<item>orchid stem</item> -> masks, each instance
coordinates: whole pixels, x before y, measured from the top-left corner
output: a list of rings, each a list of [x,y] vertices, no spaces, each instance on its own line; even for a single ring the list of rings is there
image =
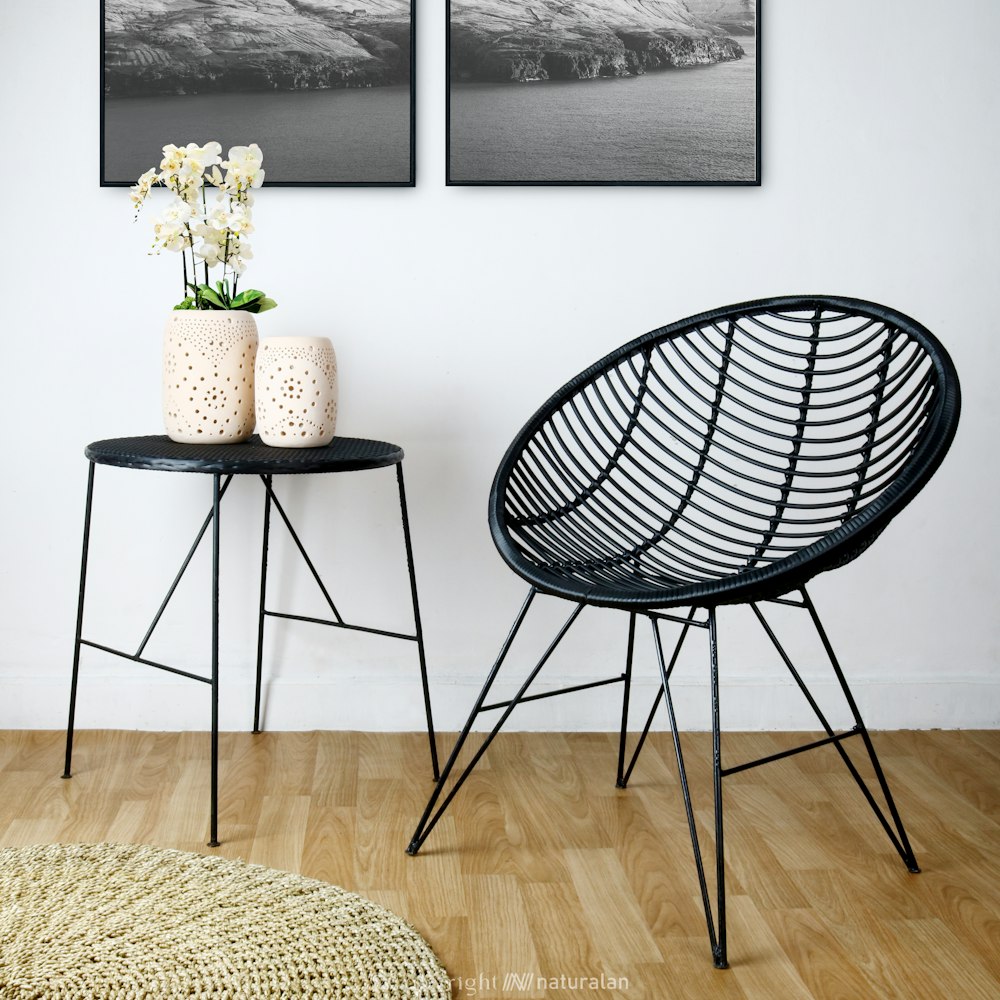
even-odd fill
[[[203,183],[201,188],[201,192],[203,205],[203,214],[207,215],[207,194]],[[207,286],[209,282],[209,267],[207,257],[204,261],[204,282]]]

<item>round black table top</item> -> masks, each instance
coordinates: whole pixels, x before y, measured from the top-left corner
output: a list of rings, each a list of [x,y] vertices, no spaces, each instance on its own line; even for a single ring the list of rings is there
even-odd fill
[[[85,450],[86,457],[94,463],[126,468],[179,472],[230,474],[283,474],[356,471],[398,465],[403,460],[403,450],[397,445],[380,441],[336,436],[328,446],[313,448],[275,448],[264,445],[256,435],[239,444],[186,444],[174,442],[163,434],[102,440],[89,444]]]

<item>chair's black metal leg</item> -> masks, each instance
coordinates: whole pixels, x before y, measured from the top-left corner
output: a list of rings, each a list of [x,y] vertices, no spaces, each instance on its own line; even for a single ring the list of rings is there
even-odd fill
[[[483,705],[536,594],[533,587],[526,597],[495,661],[473,708],[446,762],[440,777],[421,817],[407,850],[408,854],[416,854],[431,829],[431,815],[471,730],[474,721]],[[447,801],[438,814],[446,807]]]
[[[583,609],[584,603],[577,604],[573,611],[513,697],[508,701],[492,706],[497,708],[505,706],[503,713],[455,782],[441,804],[433,810],[475,719],[483,709],[486,696],[533,599],[535,592],[532,588],[478,699],[449,758],[406,852],[415,855],[427,837],[487,750],[510,715],[521,701],[537,676]]]
[[[896,830],[898,841],[890,834],[890,838],[911,874],[921,872],[917,862],[876,752],[853,695],[813,603],[804,587],[800,590],[804,603],[816,629],[835,673],[863,741]],[[884,827],[888,825],[869,793],[867,797]],[[862,787],[867,793],[867,786],[862,783]]]
[[[713,959],[716,967],[726,968],[726,958],[724,950],[720,950],[720,943],[717,937],[699,840],[674,707],[669,687],[669,681],[658,626],[655,619],[651,619],[658,664],[661,677],[662,691],[668,714],[689,831]],[[724,883],[720,883],[720,898],[724,900]],[[716,685],[713,684],[713,704],[717,699]],[[717,851],[717,870],[721,856]],[[719,815],[717,810],[717,823]]]
[[[910,871],[919,872],[908,844],[904,845],[890,824],[847,751],[839,741],[832,743],[886,834]],[[832,727],[774,632],[755,603],[750,605],[752,609],[788,670],[809,704],[828,737],[832,738],[836,735]],[[860,735],[865,732],[855,705],[855,732]],[[804,601],[802,607],[809,608],[808,596],[803,592]],[[845,693],[849,705],[854,701],[848,689]],[[828,656],[833,652],[827,643]],[[876,773],[882,769],[876,764]],[[820,630],[821,639],[826,635]],[[818,616],[813,621],[818,625]],[[841,682],[846,688],[846,679]],[[840,667],[838,663],[834,672]]]
[[[713,953],[715,968],[728,968],[727,955],[723,805],[719,681],[716,610],[709,608],[709,630],[713,740],[713,770],[716,860],[718,941]]]
[[[401,461],[396,466],[402,524],[410,585],[416,638],[417,644],[422,687],[432,768],[433,780],[439,780],[440,774],[426,663],[425,652],[416,581],[402,467]]]
[[[263,648],[266,616],[265,612],[268,558],[272,475],[260,476],[265,486],[265,500],[260,582],[260,589],[256,665],[256,674],[253,733],[258,735],[261,731],[260,718],[262,680]]]
[[[622,715],[619,746],[616,787],[625,789],[626,785],[624,773],[630,692],[633,662],[636,615],[632,611],[629,616],[629,626],[624,685]]]
[[[655,715],[663,695],[662,685],[655,695],[643,729],[638,740],[629,764],[618,787],[625,788],[635,767],[651,727]],[[666,676],[668,680],[672,674],[695,613],[695,609],[691,608],[688,615],[688,620],[683,627],[666,670]]]
[[[637,763],[645,742],[648,736],[654,718],[663,697],[662,685],[655,695],[644,726],[640,735],[628,766],[625,771],[620,787],[625,788]]]
[[[211,639],[211,773],[210,838],[208,846],[219,847],[218,832],[218,734],[219,724],[219,579],[220,557],[220,476],[217,472],[213,477],[212,561],[212,616]]]
[[[76,627],[65,754],[64,771],[61,777],[68,780],[71,776],[71,767],[80,658],[89,546],[95,469],[95,463],[90,461],[86,497],[84,526],[78,599],[78,609]]]

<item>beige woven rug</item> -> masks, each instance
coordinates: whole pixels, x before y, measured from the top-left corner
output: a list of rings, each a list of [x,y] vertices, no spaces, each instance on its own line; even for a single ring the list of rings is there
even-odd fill
[[[328,884],[242,862],[144,846],[103,844],[38,846],[0,850],[0,996],[5,1000],[57,998],[88,1000],[295,998],[378,998],[382,1000],[435,1000],[452,997],[448,976],[424,940],[400,918],[367,899]]]

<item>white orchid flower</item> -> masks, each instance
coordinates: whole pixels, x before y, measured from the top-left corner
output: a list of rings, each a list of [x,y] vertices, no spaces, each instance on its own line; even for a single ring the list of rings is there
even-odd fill
[[[220,200],[211,208],[206,213],[204,217],[206,225],[214,229],[222,231],[228,228],[229,219],[230,213],[225,200]]]
[[[252,222],[250,210],[242,204],[238,203],[233,206],[231,211],[227,213],[226,227],[235,234],[248,234],[252,232],[254,228]]]
[[[191,222],[194,213],[191,205],[181,198],[177,196],[167,207],[163,214],[162,218],[164,222],[172,224],[186,225]]]
[[[228,168],[237,167],[248,169],[257,169],[262,162],[263,154],[258,145],[254,143],[249,146],[235,146],[230,148],[227,162],[222,164]]]
[[[160,166],[161,170],[168,173],[175,173],[179,168],[183,160],[183,152],[175,145],[169,144],[164,146],[162,150],[163,156]]]
[[[223,262],[223,248],[217,243],[205,240],[194,251],[197,256],[205,261],[209,268],[215,267],[218,263]]]
[[[200,147],[193,143],[189,143],[185,149],[186,153],[189,157],[206,158],[208,159],[207,167],[220,161],[222,149],[221,145],[216,141],[211,141]]]
[[[189,246],[189,241],[186,235],[183,231],[179,231],[168,241],[164,245],[165,249],[174,252],[180,252]]]
[[[143,173],[138,179],[136,185],[130,189],[130,196],[137,215],[152,187],[158,180],[158,175],[156,169],[150,169]]]
[[[193,143],[188,144],[182,152],[185,160],[184,169],[201,176],[207,170],[220,163],[221,147],[219,143],[212,141],[203,146],[199,146]]]
[[[193,235],[207,244],[213,244],[217,246],[223,246],[226,241],[226,231],[218,229],[206,223],[203,222],[193,227]]]
[[[189,241],[186,226],[165,220],[156,220],[154,224],[154,240],[153,245],[156,253],[161,249],[177,252],[182,250],[189,246]]]
[[[253,259],[252,249],[248,241],[238,235],[234,235],[230,238],[229,247],[229,253],[225,263],[239,276],[246,271],[246,261]]]
[[[193,215],[191,206],[179,197],[175,197],[166,208],[161,216],[154,221],[154,246],[176,252],[190,246],[189,226]]]
[[[251,188],[259,188],[263,182],[264,172],[261,166],[263,155],[257,143],[249,146],[235,146],[230,149],[228,159],[221,164],[227,169],[227,185],[232,191],[243,192]]]

